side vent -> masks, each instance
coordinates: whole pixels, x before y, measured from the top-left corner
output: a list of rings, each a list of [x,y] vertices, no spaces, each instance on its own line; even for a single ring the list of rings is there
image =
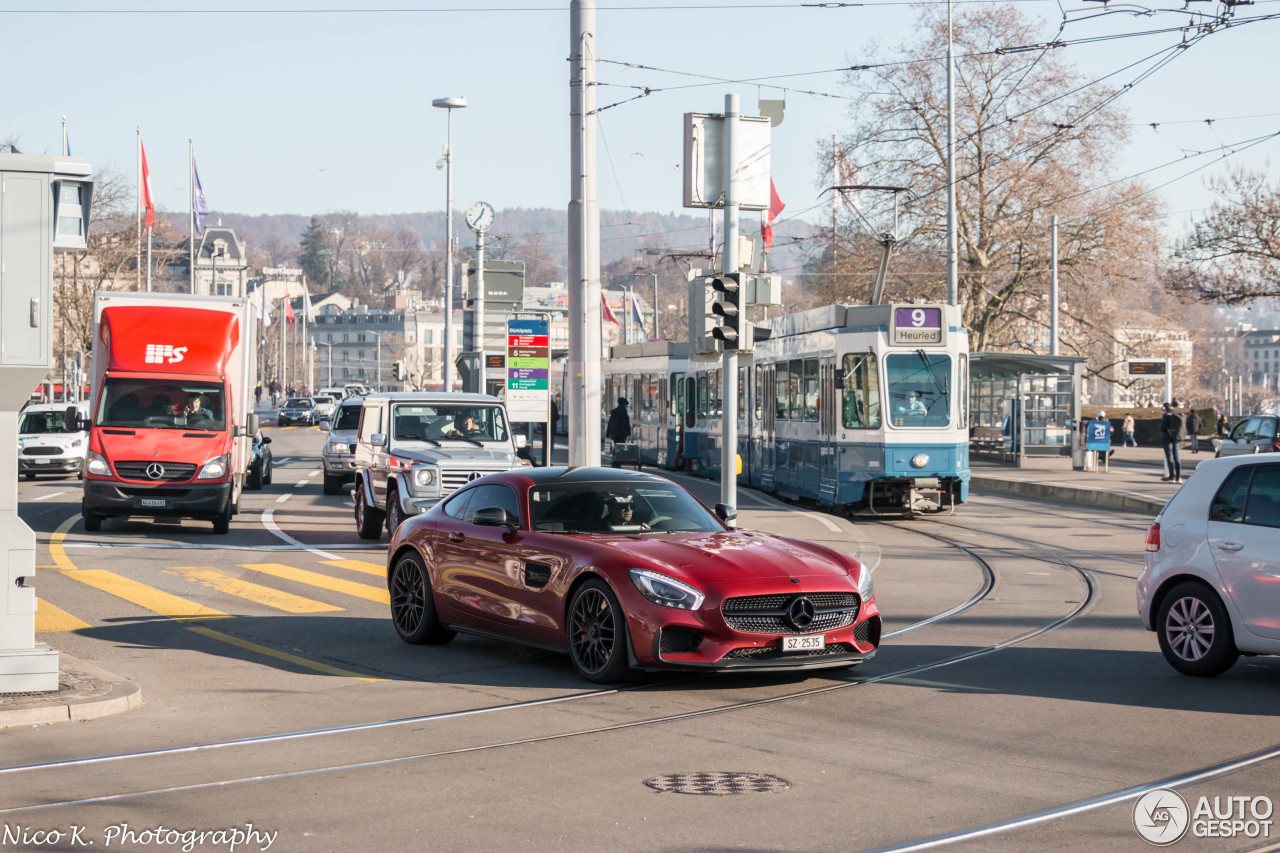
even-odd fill
[[[549,581],[551,572],[550,567],[545,565],[532,563],[527,563],[525,567],[525,585],[534,589],[541,589],[545,587]]]

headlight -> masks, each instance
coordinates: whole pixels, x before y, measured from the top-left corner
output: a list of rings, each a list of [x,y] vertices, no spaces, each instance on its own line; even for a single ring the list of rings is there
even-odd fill
[[[414,472],[414,481],[417,486],[429,486],[434,480],[434,470],[429,468],[420,468]]]
[[[323,453],[326,455],[333,455],[335,456],[347,454],[347,442],[331,442],[324,444]]]
[[[225,455],[209,460],[203,465],[197,477],[199,480],[208,479],[219,478],[225,475],[227,467],[227,456]]]
[[[871,571],[865,566],[860,566],[857,582],[857,590],[860,597],[864,601],[870,598],[873,593],[873,581]]]
[[[95,452],[91,451],[87,453],[86,462],[87,471],[92,474],[107,476],[111,474],[109,465],[103,456]]]
[[[704,594],[693,587],[658,572],[642,569],[630,569],[630,576],[637,589],[649,600],[659,605],[688,610],[697,610],[704,601]]]
[[[925,467],[929,462],[929,455],[920,452],[911,458],[910,463],[914,468],[920,469]]]

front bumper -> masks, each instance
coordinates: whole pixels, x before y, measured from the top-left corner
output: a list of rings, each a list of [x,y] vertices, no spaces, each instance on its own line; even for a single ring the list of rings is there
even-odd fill
[[[322,456],[324,474],[329,477],[341,477],[345,479],[354,478],[356,468],[353,456],[344,456],[334,457]]]
[[[220,515],[231,495],[231,483],[203,485],[152,485],[126,482],[85,479],[84,507],[87,512],[106,517],[144,516],[157,517],[179,517],[212,520]],[[150,505],[143,502],[163,502],[163,505]]]
[[[84,456],[66,457],[42,456],[19,456],[19,470],[23,473],[75,473],[81,471],[84,465]]]
[[[847,667],[873,658],[880,642],[881,616],[873,596],[861,602],[857,615],[849,625],[823,632],[825,647],[821,652],[781,652],[781,641],[786,634],[749,632],[730,627],[720,609],[720,600],[707,600],[699,611],[686,611],[652,604],[634,589],[622,591],[623,605],[628,614],[628,622],[636,663],[643,668],[673,668],[707,671],[751,670],[756,671],[805,670],[832,667]],[[668,642],[697,636],[696,646],[690,651],[663,651],[664,633]],[[793,588],[784,591],[788,594],[806,592]]]

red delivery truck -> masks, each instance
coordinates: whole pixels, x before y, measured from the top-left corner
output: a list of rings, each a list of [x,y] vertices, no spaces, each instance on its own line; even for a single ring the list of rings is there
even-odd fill
[[[212,521],[216,533],[226,533],[238,507],[248,465],[251,442],[258,429],[252,395],[258,338],[255,313],[247,299],[235,297],[98,291],[95,295],[95,334],[92,355],[90,424],[82,509],[84,528],[91,532],[99,530],[104,518],[133,516],[193,518]]]

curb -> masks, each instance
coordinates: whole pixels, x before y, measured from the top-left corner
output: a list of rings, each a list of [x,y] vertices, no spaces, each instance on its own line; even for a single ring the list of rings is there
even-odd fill
[[[1078,504],[1147,513],[1154,516],[1162,511],[1167,501],[1155,499],[1130,493],[1104,491],[1037,482],[973,476],[970,481],[970,488],[978,493],[993,492]]]
[[[0,695],[0,729],[15,726],[32,726],[68,721],[85,721],[128,711],[141,707],[143,703],[141,690],[138,684],[91,665],[62,652],[60,656],[59,690],[45,694]]]

